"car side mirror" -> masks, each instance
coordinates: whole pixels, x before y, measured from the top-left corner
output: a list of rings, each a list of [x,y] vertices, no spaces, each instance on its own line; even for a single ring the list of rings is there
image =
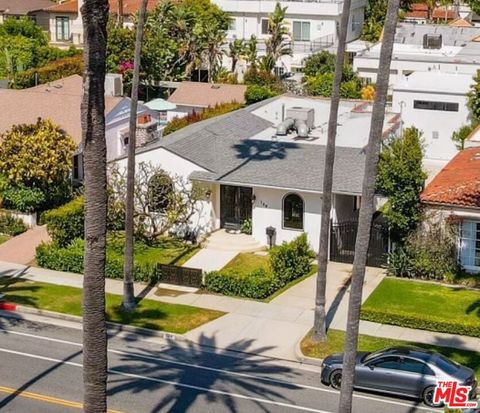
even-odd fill
[[[373,371],[375,366],[372,364],[367,364],[367,367],[371,370]]]

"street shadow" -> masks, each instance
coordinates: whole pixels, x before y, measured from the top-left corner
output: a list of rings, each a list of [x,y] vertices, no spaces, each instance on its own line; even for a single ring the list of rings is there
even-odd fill
[[[350,276],[344,283],[338,291],[327,312],[326,317],[326,329],[328,330],[331,324],[346,293],[351,283],[352,277]]]
[[[188,343],[185,348],[171,347],[165,351],[148,350],[144,348],[135,348],[121,357],[122,364],[115,366],[113,374],[109,380],[109,396],[124,392],[131,394],[146,392],[154,393],[160,390],[169,389],[167,394],[149,411],[153,412],[185,412],[196,403],[200,396],[208,403],[217,403],[225,410],[233,413],[240,412],[236,397],[232,393],[240,393],[256,405],[255,411],[268,411],[259,399],[276,400],[288,403],[289,399],[285,395],[283,390],[299,389],[294,384],[287,381],[289,377],[293,378],[297,375],[288,367],[270,364],[261,354],[268,351],[270,347],[255,349],[256,354],[247,353],[252,350],[253,340],[241,340],[224,349],[217,349],[215,337],[201,335],[198,344]],[[123,376],[117,372],[138,375],[132,378]],[[243,354],[239,356],[231,356],[232,349]],[[152,380],[141,379],[137,376],[146,376]],[[282,379],[274,380],[274,375],[278,375]],[[171,360],[166,362],[158,358]]]
[[[466,310],[466,314],[476,314],[479,318],[480,316],[480,299],[475,301],[468,306]]]

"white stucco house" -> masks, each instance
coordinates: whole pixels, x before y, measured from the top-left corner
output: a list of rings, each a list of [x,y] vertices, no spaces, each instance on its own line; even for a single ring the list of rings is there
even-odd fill
[[[305,231],[313,248],[318,249],[321,214],[325,145],[330,104],[329,100],[281,96],[224,115],[191,125],[172,134],[137,149],[136,161],[150,163],[158,166],[171,175],[181,176],[200,183],[208,189],[206,198],[199,204],[197,213],[191,221],[191,228],[201,234],[207,234],[220,228],[238,229],[245,220],[252,220],[252,237],[262,245],[268,245],[267,226],[275,229],[275,243],[290,241]],[[363,178],[365,158],[364,148],[367,142],[371,117],[371,105],[366,102],[343,101],[340,108],[334,180],[333,222],[340,223],[356,221]],[[385,137],[396,134],[399,129],[399,115],[389,111],[385,120]],[[117,161],[121,166],[126,167],[126,158],[121,158]]]
[[[470,112],[467,106],[467,95],[473,83],[473,78],[472,74],[451,73],[435,70],[428,72],[416,72],[404,77],[393,86],[393,100],[392,104],[393,110],[401,113],[403,127],[409,127],[414,126],[422,132],[425,152],[425,168],[430,171],[439,171],[448,161],[454,157],[458,150],[452,139],[452,134],[461,127],[471,123]]]
[[[480,27],[458,27],[446,25],[441,25],[406,23],[400,23],[397,27],[390,76],[390,82],[392,86],[400,81],[403,76],[407,76],[416,71],[427,72],[437,70],[443,72],[468,74],[473,76],[480,67]],[[364,80],[375,83],[379,64],[381,42],[356,53],[353,63],[354,68]]]
[[[286,14],[286,21],[289,26],[292,42],[293,56],[283,56],[277,65],[279,73],[295,71],[303,66],[303,60],[311,54],[324,49],[330,48],[336,44],[338,37],[338,30],[342,13],[343,0],[279,0],[281,7],[287,7]],[[277,0],[213,0],[220,8],[229,14],[232,19],[227,35],[227,40],[242,39],[248,40],[252,35],[256,36],[259,42],[258,46],[259,56],[265,55],[265,40],[268,36],[268,16],[274,11]],[[363,0],[352,0],[351,13],[347,41],[354,40],[360,36],[364,20],[364,12],[367,2]],[[225,58],[225,66],[229,66],[228,58]]]
[[[450,220],[458,224],[458,232],[457,247],[459,263],[469,272],[480,272],[480,147],[472,147],[459,152],[440,172],[426,188],[420,198],[429,211],[442,218]]]

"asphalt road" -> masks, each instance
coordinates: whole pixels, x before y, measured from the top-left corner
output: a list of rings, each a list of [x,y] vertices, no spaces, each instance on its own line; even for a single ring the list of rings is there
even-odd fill
[[[162,340],[121,333],[109,338],[109,366],[110,370],[108,391],[110,412],[136,413],[151,412],[190,412],[205,413],[298,412],[335,413],[338,400],[338,392],[321,384],[317,369],[246,354],[233,355],[229,352],[211,347],[215,342],[209,338],[204,338],[204,346],[182,345],[172,345]],[[82,373],[81,330],[37,322],[0,318],[0,412],[33,413],[77,412],[81,410],[82,392]],[[371,393],[355,392],[354,413],[422,413],[435,411],[414,400],[390,398]]]

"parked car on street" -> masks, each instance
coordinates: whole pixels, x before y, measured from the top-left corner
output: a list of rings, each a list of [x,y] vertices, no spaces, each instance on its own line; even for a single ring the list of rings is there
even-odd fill
[[[471,399],[475,396],[477,384],[474,371],[451,360],[438,353],[414,347],[393,347],[373,352],[358,352],[356,361],[355,380],[354,385],[356,389],[362,389],[397,395],[423,399],[424,403],[432,407],[439,407],[434,402],[433,398],[437,380],[456,381],[465,386],[472,386]],[[325,358],[322,365],[322,382],[339,390],[341,386],[343,363],[343,353],[331,355]]]

